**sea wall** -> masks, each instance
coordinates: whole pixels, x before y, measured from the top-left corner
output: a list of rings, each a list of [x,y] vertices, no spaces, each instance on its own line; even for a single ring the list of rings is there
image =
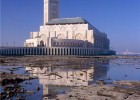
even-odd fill
[[[76,48],[78,47],[73,48],[61,47],[53,47],[49,48],[45,47],[13,47],[11,48],[1,48],[0,51],[0,55],[115,55],[116,53],[115,51],[102,49],[84,48],[78,48],[80,47]]]

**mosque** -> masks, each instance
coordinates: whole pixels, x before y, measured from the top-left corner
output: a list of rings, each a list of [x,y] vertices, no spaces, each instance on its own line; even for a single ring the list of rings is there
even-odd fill
[[[23,48],[15,49],[11,49],[11,51],[4,52],[7,54],[14,54],[39,55],[37,54],[42,55],[110,55],[115,54],[115,51],[111,50],[110,49],[110,41],[105,33],[101,32],[93,26],[87,21],[83,18],[79,17],[73,18],[59,18],[59,0],[44,0],[44,25],[40,26],[40,28],[39,32],[30,32],[30,38],[26,40],[25,40]]]

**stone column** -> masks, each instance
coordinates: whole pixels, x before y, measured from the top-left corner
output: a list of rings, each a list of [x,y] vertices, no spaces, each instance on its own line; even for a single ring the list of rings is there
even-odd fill
[[[49,48],[47,48],[47,55],[49,55]]]
[[[50,48],[50,55],[52,55],[52,48]]]

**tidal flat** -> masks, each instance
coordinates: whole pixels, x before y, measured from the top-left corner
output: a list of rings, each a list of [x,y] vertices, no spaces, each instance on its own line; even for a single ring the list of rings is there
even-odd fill
[[[40,56],[34,56],[0,56],[0,98],[2,100],[10,99],[8,100],[33,100],[31,99],[38,100],[140,100],[140,56]]]

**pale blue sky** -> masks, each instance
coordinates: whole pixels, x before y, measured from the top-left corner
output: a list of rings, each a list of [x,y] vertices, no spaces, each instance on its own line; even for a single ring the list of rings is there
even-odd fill
[[[82,17],[84,18],[99,30],[108,34],[108,36],[111,41],[111,45],[115,50],[119,52],[124,50],[127,49],[130,51],[136,52],[140,52],[140,0],[60,0],[60,17],[62,18],[69,17]],[[13,41],[17,43],[15,44],[23,46],[23,44],[24,40],[29,38],[29,33],[32,31],[39,31],[39,26],[44,24],[43,23],[43,0],[0,0],[1,2],[1,39],[0,46],[3,42],[4,45],[14,45]]]

